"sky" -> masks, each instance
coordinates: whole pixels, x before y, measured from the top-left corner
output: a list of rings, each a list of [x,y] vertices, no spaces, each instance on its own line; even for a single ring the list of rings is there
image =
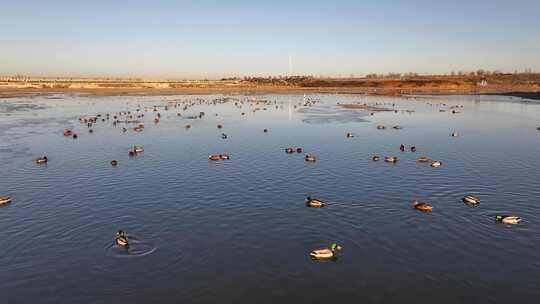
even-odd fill
[[[230,0],[226,1],[141,1],[5,0],[0,0],[0,75],[97,77],[196,78],[215,78],[239,76],[298,75],[348,76],[390,72],[447,73],[452,71],[497,70],[511,72],[528,68],[540,72],[540,1],[536,0],[463,0],[443,1],[433,0],[297,1],[293,0],[283,1]]]

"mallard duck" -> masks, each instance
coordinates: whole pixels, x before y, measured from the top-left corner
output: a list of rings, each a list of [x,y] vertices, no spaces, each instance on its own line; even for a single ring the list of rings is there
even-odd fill
[[[308,196],[305,201],[306,205],[309,207],[313,207],[320,208],[325,206],[327,204],[322,201],[321,200],[312,198]]]
[[[310,257],[314,259],[331,259],[336,257],[336,252],[342,250],[341,246],[335,243],[333,243],[327,248],[326,248],[314,250],[310,253]]]
[[[294,149],[289,147],[290,148],[286,148],[285,151],[287,154],[291,154],[295,152],[295,150]]]
[[[472,195],[466,195],[466,196],[462,198],[462,201],[467,204],[472,205],[478,205],[480,203],[480,199]]]
[[[497,215],[496,217],[496,221],[506,224],[511,224],[509,225],[518,224],[521,220],[521,218],[516,216]]]
[[[411,146],[410,151],[412,152],[416,152],[416,147],[415,146]]]
[[[73,135],[73,132],[71,130],[67,129],[65,131],[64,129],[63,135],[67,137],[69,137]]]
[[[217,127],[218,129],[222,129],[224,127],[220,124],[218,124]]]
[[[109,163],[113,166],[117,166],[118,165],[118,161],[117,160],[113,160]]]
[[[372,158],[373,161],[379,161],[380,160],[380,156],[378,155],[373,155]]]
[[[434,161],[431,163],[431,167],[437,168],[438,167],[442,166],[442,163],[439,161]]]
[[[432,160],[428,157],[426,156],[422,156],[418,158],[417,161],[420,162],[428,162]]]
[[[355,136],[351,133],[346,133],[346,138],[352,138]]]
[[[390,157],[385,157],[385,162],[394,163],[396,163],[398,160],[398,158],[394,156],[388,156]]]
[[[405,150],[405,146],[402,144],[401,144],[399,149],[400,149],[401,152],[404,152]]]
[[[302,153],[303,151],[303,149],[299,147],[297,148],[296,149],[297,154],[298,153]]]
[[[127,237],[123,231],[121,230],[120,230],[116,233],[115,240],[115,241],[118,246],[125,247],[129,247],[129,242]]]
[[[376,128],[380,130],[382,130],[386,128],[384,125],[377,125],[377,127]]]
[[[190,129],[192,127],[190,126],[192,125],[189,124],[185,125],[185,127],[186,129]]]
[[[2,205],[10,203],[12,201],[10,197],[8,196],[0,196],[0,205]]]
[[[425,212],[431,212],[433,208],[430,204],[420,202],[416,201],[414,201],[412,205],[414,209],[416,209]]]
[[[38,164],[43,164],[48,162],[48,158],[47,156],[43,156],[38,158],[34,161]]]
[[[316,162],[316,157],[314,155],[308,154],[305,156],[305,160],[309,162]]]
[[[211,154],[213,155],[209,155],[208,159],[213,161],[217,161],[222,160],[221,155],[219,154]]]

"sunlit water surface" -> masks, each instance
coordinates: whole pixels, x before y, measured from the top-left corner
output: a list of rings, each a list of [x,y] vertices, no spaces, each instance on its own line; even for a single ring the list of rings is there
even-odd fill
[[[496,303],[511,302],[533,303],[540,295],[540,131],[540,105],[502,97],[429,97],[411,99],[333,95],[307,96],[312,100],[320,100],[311,107],[301,107],[304,96],[233,96],[244,103],[200,104],[183,111],[183,103],[202,99],[208,102],[223,96],[123,97],[87,97],[62,95],[0,100],[0,195],[10,195],[14,202],[0,208],[0,293],[3,303],[273,303],[280,302],[309,303]],[[155,112],[145,112],[145,129],[142,133],[120,131],[124,124],[112,127],[112,120],[95,124],[92,135],[77,119],[82,116],[127,111],[157,105],[163,119],[154,125]],[[344,248],[337,260],[326,262],[311,261],[308,252],[337,241]],[[338,108],[336,102],[385,103],[398,112],[369,113]],[[112,239],[119,228],[135,238],[129,250],[118,249]],[[514,214],[523,217],[521,224],[511,227],[494,222],[496,214]],[[304,162],[303,155],[284,153],[286,146],[300,147],[317,156],[317,163]],[[306,208],[303,200],[309,195],[328,201],[328,207],[321,209]],[[421,213],[411,208],[411,201],[417,199],[434,205],[433,213]],[[443,162],[443,167],[435,168],[415,162],[423,154]],[[372,154],[400,157],[396,165],[370,160]],[[482,198],[480,206],[470,207],[460,201],[468,193]],[[229,161],[211,162],[206,157],[213,153],[230,153]],[[128,149],[135,144],[144,146],[145,152],[130,159]],[[76,141],[61,135],[67,127],[80,134]],[[417,146],[417,153],[399,152],[399,144]],[[50,157],[47,165],[37,166],[32,159],[42,155]],[[403,126],[403,130],[376,130],[378,124]],[[464,105],[459,114],[450,114],[451,105]],[[179,107],[162,108],[170,101],[181,102]],[[207,114],[201,119],[185,118],[203,111]],[[457,139],[448,136],[453,130],[462,134]],[[115,158],[120,164],[114,168],[108,163]],[[268,100],[268,104],[248,102],[254,100]],[[356,137],[347,139],[345,133],[352,132]]]

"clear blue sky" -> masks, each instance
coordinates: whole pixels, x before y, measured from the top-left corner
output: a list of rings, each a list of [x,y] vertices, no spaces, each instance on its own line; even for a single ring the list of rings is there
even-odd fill
[[[511,71],[529,68],[540,71],[540,0],[515,0],[393,1],[293,1],[234,1],[122,1],[2,0],[0,4],[0,75],[18,74],[60,76],[132,76],[170,78],[213,78],[227,76],[288,74],[290,56],[293,74],[338,75],[396,72],[443,73],[452,71],[482,69]]]

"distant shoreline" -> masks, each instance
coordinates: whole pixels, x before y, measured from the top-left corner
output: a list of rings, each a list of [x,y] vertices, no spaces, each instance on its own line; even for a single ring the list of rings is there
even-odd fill
[[[189,94],[240,94],[244,95],[259,94],[356,94],[386,96],[419,95],[500,95],[540,100],[540,74],[503,74],[487,76],[419,76],[388,78],[317,78],[304,76],[233,79],[213,80],[158,81],[119,79],[41,79],[37,78],[29,79],[0,79],[0,98],[9,98],[61,93],[66,94],[76,94],[84,96],[159,96]]]

